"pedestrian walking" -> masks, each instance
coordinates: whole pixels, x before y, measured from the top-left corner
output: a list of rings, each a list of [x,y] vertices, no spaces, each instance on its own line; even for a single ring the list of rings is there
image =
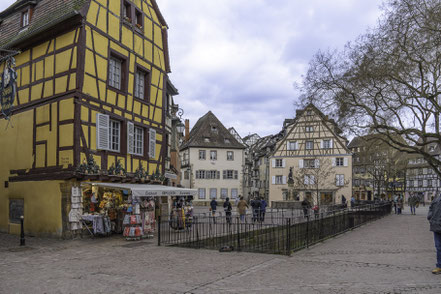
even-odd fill
[[[441,197],[439,194],[432,202],[429,208],[429,212],[428,213],[427,218],[430,224],[430,229],[434,234],[434,240],[436,251],[437,260],[436,267],[432,272],[434,274],[441,274]]]
[[[301,204],[302,205],[302,209],[304,214],[304,217],[307,217],[309,213],[308,212],[311,206],[307,198],[304,198]]]
[[[265,218],[266,209],[267,205],[267,203],[263,197],[262,197],[260,201],[260,221],[263,222],[264,222]]]
[[[402,214],[403,206],[403,200],[402,196],[400,196],[397,201],[397,214]]]
[[[355,199],[353,195],[351,198],[351,207],[354,207],[355,205]]]
[[[251,201],[251,206],[253,211],[253,215],[252,220],[254,222],[258,221],[260,212],[260,208],[261,204],[260,200],[257,197]]]
[[[398,196],[396,195],[393,200],[394,212],[396,215],[397,213],[397,208]]]
[[[408,203],[410,207],[411,214],[414,215],[416,214],[416,208],[418,201],[418,197],[416,195],[412,194],[409,198]]]
[[[214,223],[216,222],[215,215],[216,217],[216,212],[218,204],[215,198],[213,198],[210,203],[210,207],[211,215],[213,217],[213,221]]]
[[[245,221],[246,211],[247,208],[249,207],[247,203],[243,198],[244,197],[240,197],[240,200],[237,205],[237,208],[240,216],[240,220],[243,222]]]
[[[231,224],[232,212],[232,206],[230,202],[228,197],[227,197],[223,205],[226,217],[226,222],[229,224]]]

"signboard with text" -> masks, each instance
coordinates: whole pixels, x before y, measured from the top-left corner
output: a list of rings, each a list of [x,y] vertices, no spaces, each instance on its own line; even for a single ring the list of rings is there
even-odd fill
[[[7,119],[11,115],[16,93],[16,84],[17,74],[13,67],[15,66],[15,62],[14,58],[10,58],[7,62],[5,69],[0,77],[0,100],[1,112]]]

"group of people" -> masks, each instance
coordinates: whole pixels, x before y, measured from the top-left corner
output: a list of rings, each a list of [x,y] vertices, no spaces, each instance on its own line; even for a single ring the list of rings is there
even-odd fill
[[[264,198],[260,198],[256,197],[250,201],[250,205],[253,213],[252,220],[254,222],[259,221],[264,223],[267,204]],[[244,222],[245,220],[247,210],[249,206],[242,196],[239,196],[238,201],[236,201],[236,205],[241,221]],[[223,205],[224,210],[227,223],[231,223],[232,219],[232,204],[227,196]],[[210,203],[210,210],[213,217],[217,216],[216,215],[217,208],[218,204],[215,198],[213,198]],[[215,219],[214,217],[214,223]]]

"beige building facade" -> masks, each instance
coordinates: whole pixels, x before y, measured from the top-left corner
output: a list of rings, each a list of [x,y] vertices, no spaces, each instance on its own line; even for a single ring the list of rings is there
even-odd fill
[[[297,111],[296,116],[292,123],[286,126],[283,139],[277,142],[275,150],[270,158],[270,188],[269,199],[270,204],[275,201],[301,201],[306,198],[315,205],[324,205],[341,204],[343,199],[349,202],[352,192],[352,155],[347,146],[347,139],[341,136],[341,131],[333,120],[329,119],[319,110],[314,105],[310,104],[305,109]]]
[[[228,197],[233,200],[243,194],[243,177],[244,155],[245,146],[238,142],[235,138],[222,124],[214,115],[211,111],[206,114],[200,118],[191,131],[188,140],[181,147],[181,168],[182,176],[181,185],[185,187],[196,189],[198,190],[198,194],[193,202],[196,205],[207,205],[214,198],[222,201]]]

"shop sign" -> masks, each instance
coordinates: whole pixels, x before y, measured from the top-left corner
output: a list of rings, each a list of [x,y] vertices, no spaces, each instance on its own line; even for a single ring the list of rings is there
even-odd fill
[[[0,90],[0,100],[1,112],[7,119],[11,115],[16,93],[16,84],[17,74],[14,68],[15,66],[15,60],[12,56],[8,61],[4,71],[1,75]]]

